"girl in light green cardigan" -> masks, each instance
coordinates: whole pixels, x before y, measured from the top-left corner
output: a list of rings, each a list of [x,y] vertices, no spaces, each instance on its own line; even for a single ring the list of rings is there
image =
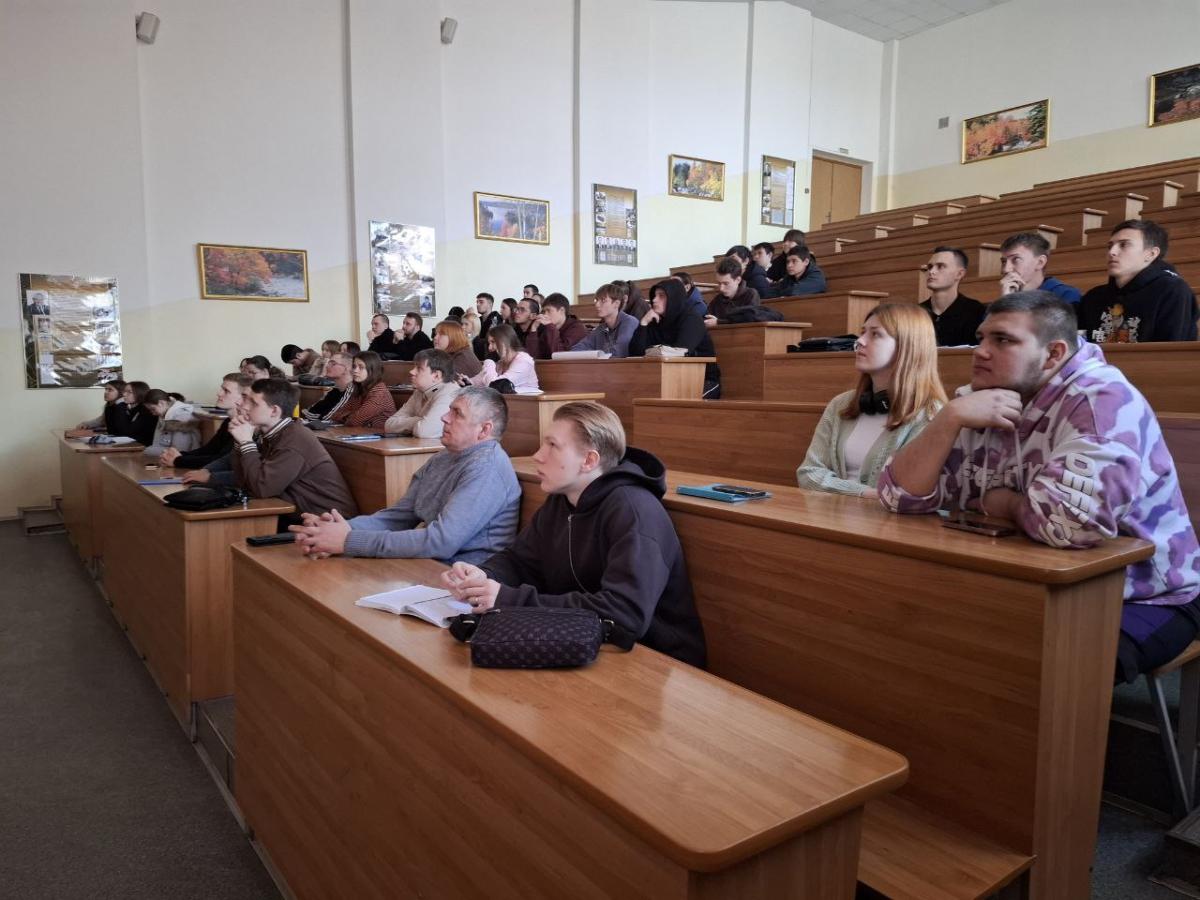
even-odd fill
[[[937,369],[937,344],[932,322],[927,312],[915,304],[880,304],[867,316],[855,349],[855,367],[860,376],[855,389],[835,396],[825,409],[803,462],[796,471],[799,487],[876,499],[876,482],[887,460],[924,428],[947,400]]]

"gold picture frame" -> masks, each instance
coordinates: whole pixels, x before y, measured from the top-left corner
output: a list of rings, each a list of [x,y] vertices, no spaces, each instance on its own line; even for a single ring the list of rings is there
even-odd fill
[[[674,196],[720,202],[724,200],[725,182],[725,163],[696,157],[673,154],[668,156],[668,195]]]
[[[1026,103],[989,113],[963,119],[961,132],[960,163],[965,164],[1042,149],[1049,147],[1050,121],[1049,97],[1042,100]]]
[[[1200,118],[1200,62],[1154,74],[1149,77],[1149,94],[1148,127],[1157,127]],[[1159,99],[1160,79],[1168,83],[1163,89],[1164,96]]]
[[[310,300],[307,255],[305,250],[233,245],[197,244],[197,255],[202,299],[263,301],[274,302],[306,302]]]
[[[550,201],[475,191],[473,195],[475,238],[538,245],[550,245]]]

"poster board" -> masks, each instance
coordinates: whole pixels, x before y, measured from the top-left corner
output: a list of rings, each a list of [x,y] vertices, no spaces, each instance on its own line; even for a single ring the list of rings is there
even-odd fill
[[[25,359],[26,388],[83,388],[96,387],[124,376],[116,277],[90,277],[65,275],[21,274],[19,296],[21,328]]]

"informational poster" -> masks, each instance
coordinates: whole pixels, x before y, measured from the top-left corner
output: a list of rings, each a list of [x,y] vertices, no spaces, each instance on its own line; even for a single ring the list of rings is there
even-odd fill
[[[761,224],[793,228],[794,210],[796,165],[794,161],[763,155],[762,172],[762,213]]]
[[[599,264],[629,266],[637,266],[637,190],[598,184],[593,184],[594,206],[594,263]]]
[[[116,278],[21,274],[19,304],[25,355],[26,388],[86,388],[99,386],[122,377],[122,355]]]
[[[435,315],[435,230],[431,227],[369,221],[374,312],[394,316],[417,311],[422,317]]]

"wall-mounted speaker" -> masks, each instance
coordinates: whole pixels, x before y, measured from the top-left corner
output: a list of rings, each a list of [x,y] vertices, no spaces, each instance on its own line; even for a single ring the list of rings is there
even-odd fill
[[[442,44],[448,45],[452,43],[458,26],[457,20],[452,18],[444,18],[441,22],[441,27],[440,31]]]
[[[159,17],[149,12],[142,12],[136,16],[136,35],[138,40],[147,44],[154,44],[160,23]]]

